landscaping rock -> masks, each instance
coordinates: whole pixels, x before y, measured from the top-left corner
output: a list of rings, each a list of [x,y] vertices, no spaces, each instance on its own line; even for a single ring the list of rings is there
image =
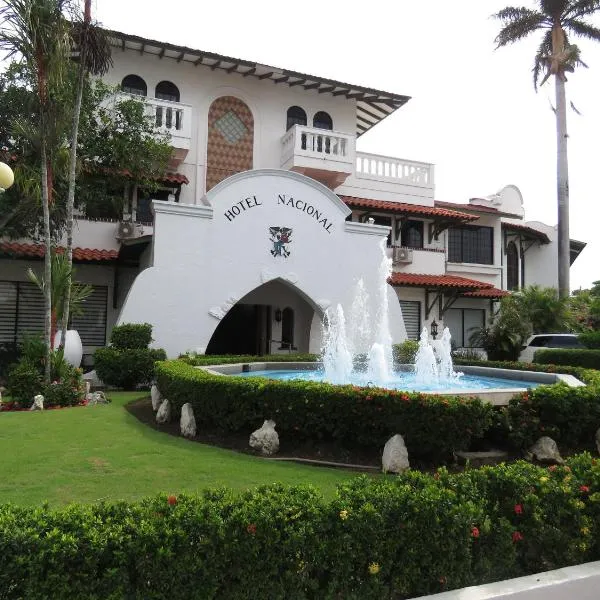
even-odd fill
[[[599,454],[600,452],[600,428],[599,428],[596,433],[595,438],[596,446]]]
[[[151,395],[152,407],[155,412],[158,410],[161,402],[161,396],[160,392],[158,388],[155,384],[153,384],[150,391]]]
[[[103,391],[99,391],[89,394],[88,399],[88,405],[105,404],[111,403],[109,402],[111,401],[107,399]]]
[[[553,464],[563,464],[564,461],[559,452],[556,442],[551,438],[547,436],[542,436],[530,449],[526,456],[528,460],[536,459],[538,461],[542,463]]]
[[[262,455],[269,456],[275,454],[279,449],[279,438],[277,433],[275,430],[275,422],[271,420],[265,420],[261,428],[253,432],[250,437],[249,442],[250,447],[261,452]]]
[[[169,401],[166,399],[161,402],[156,415],[156,419],[157,423],[161,424],[170,422],[171,418],[171,406]]]
[[[192,406],[191,403],[187,403],[182,406],[181,412],[180,425],[181,433],[184,437],[191,438],[196,437],[196,424]]]
[[[384,447],[382,458],[382,469],[384,473],[401,473],[410,468],[408,457],[408,452],[403,438],[400,434],[396,434],[387,441]]]
[[[39,410],[44,410],[44,396],[40,394],[39,394],[34,397],[34,400],[32,406],[30,407],[30,411]]]
[[[472,467],[477,467],[489,465],[495,465],[504,462],[508,459],[508,452],[499,450],[492,450],[488,451],[475,452],[457,451],[454,454],[457,463],[463,465],[469,464]]]

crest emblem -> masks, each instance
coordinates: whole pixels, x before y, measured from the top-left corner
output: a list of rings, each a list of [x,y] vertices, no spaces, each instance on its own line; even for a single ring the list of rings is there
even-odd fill
[[[270,240],[273,245],[271,252],[272,256],[276,257],[280,256],[286,258],[291,254],[288,246],[291,242],[292,229],[285,227],[269,227]]]

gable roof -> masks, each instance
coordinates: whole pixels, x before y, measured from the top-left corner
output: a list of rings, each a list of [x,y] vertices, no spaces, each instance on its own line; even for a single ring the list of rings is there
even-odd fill
[[[131,50],[154,55],[161,59],[166,58],[173,59],[179,62],[185,62],[208,67],[213,70],[218,69],[248,77],[285,84],[291,87],[300,86],[306,90],[314,90],[319,93],[329,93],[335,96],[342,96],[356,101],[356,132],[357,138],[406,103],[410,97],[302,73],[214,53],[150,39],[117,31],[107,30],[111,45],[124,51]]]

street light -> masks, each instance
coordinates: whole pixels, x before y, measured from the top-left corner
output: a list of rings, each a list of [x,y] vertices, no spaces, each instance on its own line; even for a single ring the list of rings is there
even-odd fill
[[[0,193],[4,192],[4,191],[12,186],[14,182],[14,174],[12,170],[6,163],[0,162]]]

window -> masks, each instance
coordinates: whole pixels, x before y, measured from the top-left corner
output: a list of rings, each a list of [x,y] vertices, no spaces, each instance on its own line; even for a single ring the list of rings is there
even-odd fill
[[[287,307],[282,312],[282,320],[281,349],[293,349],[294,339],[294,309]]]
[[[180,93],[177,87],[172,82],[166,81],[162,81],[158,83],[155,89],[155,98],[175,102],[180,102]]]
[[[458,262],[484,264],[493,264],[493,227],[470,227],[451,227],[448,231],[448,258],[449,262]]]
[[[323,111],[319,111],[314,115],[313,122],[313,127],[320,129],[333,130],[333,124],[332,119],[329,114]]]
[[[291,106],[287,112],[286,131],[290,129],[296,125],[300,125],[307,126],[307,116],[305,111],[301,107],[297,106]]]
[[[458,347],[473,347],[470,339],[476,330],[484,326],[485,320],[485,310],[481,309],[448,309],[444,315],[444,325],[449,328],[451,335],[451,341],[453,346]]]
[[[128,75],[122,80],[121,87],[122,91],[134,95],[147,96],[147,86],[145,82],[142,78],[137,75]]]
[[[519,275],[518,252],[514,242],[510,242],[507,247],[506,251],[507,269],[507,290],[515,290],[519,288],[518,273]]]
[[[400,304],[408,340],[418,340],[420,335],[421,327],[421,303],[418,301],[400,301]]]
[[[401,245],[405,247],[414,248],[423,248],[423,238],[424,225],[423,221],[408,220],[403,223],[401,230]]]
[[[77,330],[80,336],[83,346],[104,346],[106,339],[107,309],[108,288],[105,286],[93,286],[92,293],[81,303],[82,313],[72,317],[71,328]]]
[[[392,228],[392,221],[391,217],[381,216],[374,216],[373,219],[375,225],[379,225],[388,227]],[[388,234],[387,239],[387,246],[389,247],[392,245],[391,228]]]

